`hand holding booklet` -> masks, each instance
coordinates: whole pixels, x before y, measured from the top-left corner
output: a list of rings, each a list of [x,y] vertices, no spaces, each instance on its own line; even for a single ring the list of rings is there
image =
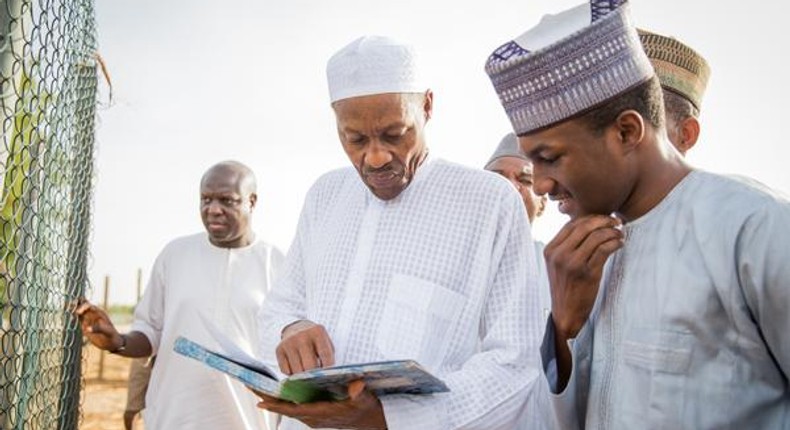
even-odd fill
[[[367,389],[379,396],[390,394],[429,394],[449,391],[448,387],[413,360],[400,360],[354,364],[315,369],[295,374],[280,380],[271,369],[245,352],[206,321],[208,330],[218,342],[224,353],[211,350],[204,346],[182,336],[177,339],[174,345],[175,352],[199,361],[212,368],[223,372],[256,390],[271,396],[297,403],[303,403],[326,400],[341,400],[347,398],[347,387],[350,382],[356,380],[363,380]]]

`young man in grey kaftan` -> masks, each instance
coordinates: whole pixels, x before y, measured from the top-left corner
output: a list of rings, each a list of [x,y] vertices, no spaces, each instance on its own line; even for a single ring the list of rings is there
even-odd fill
[[[662,90],[629,18],[626,2],[601,0],[563,12],[502,47],[489,58],[487,70],[518,135],[521,148],[533,162],[536,191],[558,201],[560,210],[573,218],[545,248],[552,295],[552,312],[542,349],[544,371],[552,389],[551,403],[558,429],[625,429],[650,428],[683,429],[790,429],[790,343],[786,334],[790,321],[790,206],[787,199],[752,181],[712,174],[690,167],[666,138]]]

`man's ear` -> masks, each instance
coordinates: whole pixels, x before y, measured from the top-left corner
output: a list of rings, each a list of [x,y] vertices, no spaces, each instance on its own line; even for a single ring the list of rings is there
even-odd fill
[[[539,217],[544,213],[547,203],[548,197],[544,194],[540,196],[538,205],[535,217]]]
[[[433,93],[429,88],[425,93],[424,98],[424,102],[423,107],[425,118],[425,122],[427,122],[431,119],[432,115],[433,101]]]
[[[678,149],[683,155],[696,144],[700,133],[700,123],[695,117],[689,116],[683,120],[679,128],[680,140],[678,143]]]
[[[250,210],[254,209],[256,205],[257,201],[257,194],[255,193],[251,193],[249,197],[250,205]]]
[[[645,134],[645,123],[641,114],[634,110],[629,109],[620,113],[613,124],[619,140],[623,147],[624,152],[629,152],[635,149],[643,141]]]

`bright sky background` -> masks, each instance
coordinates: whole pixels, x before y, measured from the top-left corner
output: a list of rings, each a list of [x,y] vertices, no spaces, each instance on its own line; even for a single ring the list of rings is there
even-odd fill
[[[142,268],[145,282],[156,255],[172,238],[202,230],[198,209],[198,181],[204,170],[217,161],[234,158],[249,165],[259,177],[259,202],[253,224],[261,236],[286,251],[293,236],[303,197],[314,180],[326,170],[348,165],[336,136],[325,78],[325,62],[338,49],[363,34],[382,34],[413,43],[422,55],[422,64],[434,83],[435,113],[427,128],[431,155],[479,168],[510,126],[482,66],[492,50],[536,24],[542,15],[579,4],[578,0],[465,1],[268,0],[143,0],[127,1],[97,0],[98,44],[114,84],[113,102],[108,105],[106,84],[100,91],[105,102],[98,110],[97,167],[89,273],[95,302],[101,301],[104,275],[111,275],[110,303],[134,303],[136,268]],[[746,9],[740,1],[632,0],[633,19],[638,26],[683,40],[706,57],[714,70],[703,105],[701,140],[689,155],[690,162],[707,170],[748,175],[785,193],[790,193],[790,145],[782,143],[790,93],[784,62],[787,8],[782,1],[770,0]],[[537,221],[534,234],[546,242],[566,220],[551,206],[548,214]]]

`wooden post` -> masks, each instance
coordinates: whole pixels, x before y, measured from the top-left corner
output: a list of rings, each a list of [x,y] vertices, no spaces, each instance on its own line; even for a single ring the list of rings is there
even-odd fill
[[[142,269],[138,267],[137,271],[136,290],[137,295],[136,296],[136,303],[140,301],[142,289]]]
[[[110,284],[110,276],[106,275],[104,279],[104,286],[103,309],[108,313],[108,300]],[[104,366],[104,361],[106,353],[104,350],[100,350],[98,377],[99,380],[103,380]]]

